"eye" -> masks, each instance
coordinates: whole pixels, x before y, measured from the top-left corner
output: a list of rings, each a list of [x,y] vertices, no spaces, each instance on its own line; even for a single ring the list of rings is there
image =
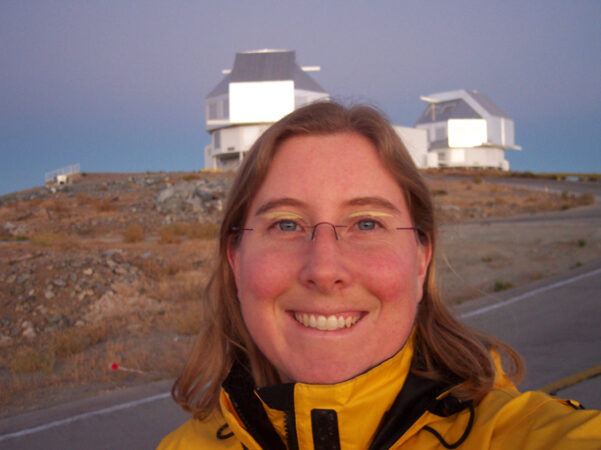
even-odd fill
[[[357,222],[357,227],[359,230],[366,231],[374,230],[377,226],[378,225],[376,221],[367,219],[365,219]]]
[[[285,231],[289,232],[293,231],[297,231],[299,227],[298,224],[291,220],[281,220],[275,224],[281,231]]]

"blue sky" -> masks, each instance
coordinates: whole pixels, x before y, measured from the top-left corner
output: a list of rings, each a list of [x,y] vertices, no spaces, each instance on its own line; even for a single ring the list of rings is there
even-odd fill
[[[236,52],[264,48],[295,49],[300,65],[321,65],[322,71],[311,75],[336,99],[372,103],[384,110],[395,124],[413,125],[425,106],[418,96],[451,89],[477,89],[489,96],[516,121],[516,142],[523,150],[506,153],[513,170],[601,172],[601,1],[517,1],[495,2],[463,1],[382,1],[378,2],[320,1],[289,2],[283,1],[36,1],[3,0],[0,4],[0,194],[42,185],[45,172],[78,162],[86,172],[127,172],[196,170],[202,167],[202,150],[210,139],[204,128],[204,97],[222,78],[221,69],[231,68]]]

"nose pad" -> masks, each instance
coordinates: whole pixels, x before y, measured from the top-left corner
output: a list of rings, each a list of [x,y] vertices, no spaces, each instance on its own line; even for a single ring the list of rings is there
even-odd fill
[[[332,229],[336,240],[340,240],[339,239],[338,233],[336,229],[337,226],[331,223],[327,222],[319,222],[313,226],[311,236],[311,241],[314,241],[316,236],[317,228],[321,225],[327,225],[331,226]]]

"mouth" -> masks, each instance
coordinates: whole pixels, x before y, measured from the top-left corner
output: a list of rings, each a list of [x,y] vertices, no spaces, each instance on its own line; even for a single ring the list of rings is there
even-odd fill
[[[350,313],[331,315],[328,316],[319,314],[312,313],[294,312],[293,316],[297,322],[308,328],[316,329],[322,331],[334,331],[347,328],[351,328],[354,325],[361,319],[362,315],[357,313],[352,314]]]

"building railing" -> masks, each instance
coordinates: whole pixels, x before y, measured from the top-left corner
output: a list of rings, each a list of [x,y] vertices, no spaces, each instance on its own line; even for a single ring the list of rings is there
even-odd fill
[[[80,171],[80,164],[78,163],[48,172],[45,173],[45,182],[53,180],[60,175],[66,175],[66,176],[79,173]]]

